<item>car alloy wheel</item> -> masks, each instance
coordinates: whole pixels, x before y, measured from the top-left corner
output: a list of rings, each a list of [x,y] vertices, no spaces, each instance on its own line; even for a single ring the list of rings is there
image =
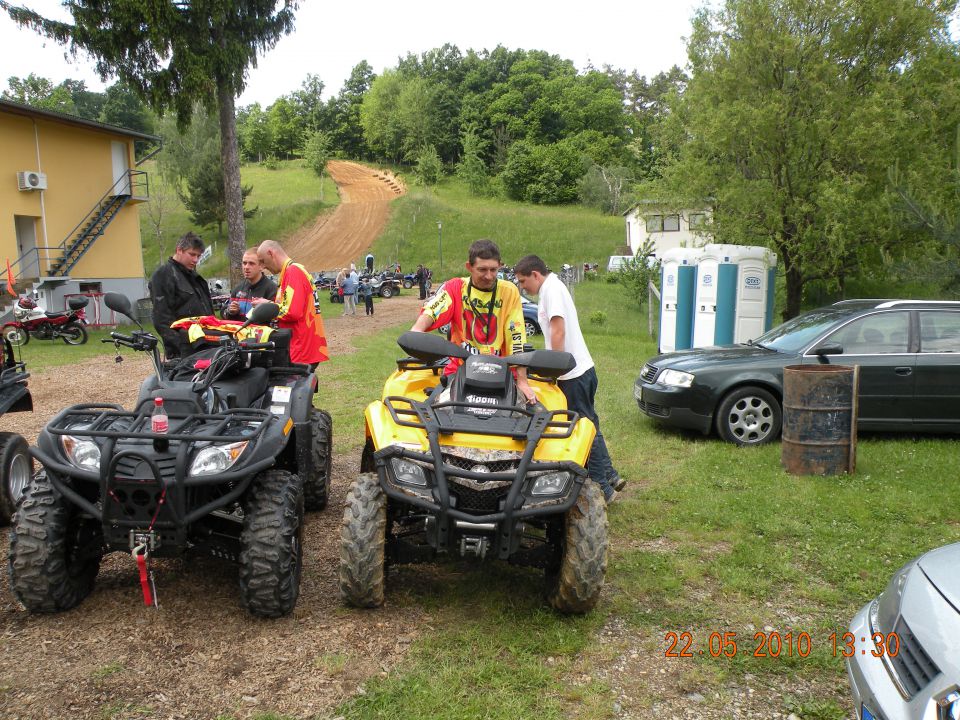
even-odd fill
[[[760,387],[742,387],[733,391],[726,396],[720,406],[717,417],[717,430],[722,439],[740,445],[756,445],[768,442],[776,438],[780,434],[782,416],[780,404],[772,394]]]

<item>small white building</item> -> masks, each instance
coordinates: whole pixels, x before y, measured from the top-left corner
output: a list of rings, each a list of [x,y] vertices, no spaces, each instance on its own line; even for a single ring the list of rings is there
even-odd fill
[[[643,200],[623,213],[626,226],[626,242],[634,256],[649,239],[653,241],[654,253],[659,259],[666,250],[682,247],[700,247],[713,241],[712,235],[706,230],[712,218],[712,208],[707,206],[680,210],[669,208],[657,201]]]

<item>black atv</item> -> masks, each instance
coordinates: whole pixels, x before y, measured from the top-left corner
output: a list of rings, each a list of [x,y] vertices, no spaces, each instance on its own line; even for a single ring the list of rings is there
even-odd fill
[[[365,412],[367,438],[359,474],[348,493],[341,532],[340,585],[342,599],[355,606],[372,607],[384,603],[386,568],[391,564],[429,561],[443,555],[506,561],[544,569],[548,602],[561,612],[582,613],[593,609],[600,595],[606,570],[608,539],[605,501],[598,485],[589,480],[585,467],[596,430],[592,422],[567,409],[565,397],[554,381],[574,366],[570,353],[540,350],[504,357],[468,354],[465,349],[433,334],[408,332],[399,337],[399,346],[411,356],[398,361],[398,368],[386,381],[381,399],[369,404]],[[525,367],[539,402],[529,407],[516,387],[511,367]],[[443,386],[440,373],[449,356],[465,361]]]
[[[33,473],[33,462],[30,456],[26,440],[19,434],[8,432],[0,432],[0,525],[7,524],[14,512],[16,504]],[[0,349],[0,415],[10,412],[33,411],[32,399],[27,382],[30,374],[26,372],[24,363],[15,361],[11,343],[4,337]]]
[[[260,304],[240,330],[209,341],[210,346],[175,364],[161,364],[157,337],[141,328],[129,334],[110,333],[119,351],[121,346],[152,354],[156,375],[144,380],[133,411],[110,404],[84,404],[66,408],[49,422],[32,451],[43,467],[26,487],[14,517],[10,547],[10,582],[13,593],[32,612],[57,612],[77,606],[92,590],[104,552],[132,552],[138,559],[146,604],[156,604],[143,567],[148,557],[172,557],[195,549],[238,563],[241,598],[252,614],[273,618],[292,611],[301,585],[303,510],[322,509],[327,503],[331,465],[332,422],[328,414],[312,406],[318,382],[307,366],[291,364],[289,357],[290,330],[275,330],[261,343],[269,328],[257,328],[277,317],[278,305]],[[167,433],[151,431],[151,415],[157,398],[161,398],[169,419]],[[128,298],[113,293],[105,295],[106,306],[136,322]],[[257,332],[252,339],[239,339],[244,330]]]

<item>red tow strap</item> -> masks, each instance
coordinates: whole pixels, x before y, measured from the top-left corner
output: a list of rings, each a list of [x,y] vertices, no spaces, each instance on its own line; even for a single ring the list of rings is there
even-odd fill
[[[153,595],[151,589],[151,585],[146,562],[146,551],[135,555],[136,560],[139,571],[140,582],[143,594],[144,605],[149,607],[154,605]]]

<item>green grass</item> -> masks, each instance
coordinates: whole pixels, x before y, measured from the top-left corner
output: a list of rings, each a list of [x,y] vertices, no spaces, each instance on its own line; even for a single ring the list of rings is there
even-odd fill
[[[248,209],[256,208],[255,214],[246,220],[246,243],[249,248],[267,239],[282,240],[300,227],[311,222],[322,212],[336,206],[339,202],[336,186],[326,174],[323,181],[323,202],[320,201],[320,183],[317,177],[298,160],[279,162],[277,169],[269,169],[263,165],[249,164],[241,167],[241,180],[244,186],[252,184],[253,190],[245,202]],[[226,257],[226,226],[223,227],[223,236],[218,238],[216,226],[200,230],[193,224],[186,209],[157,171],[155,162],[144,165],[150,173],[152,193],[163,192],[169,197],[170,210],[165,215],[161,226],[162,248],[145,205],[140,212],[140,218],[144,265],[147,276],[172,252],[176,239],[188,231],[198,232],[207,244],[215,244],[213,256],[200,267],[200,272],[206,277],[228,276],[228,265]]]
[[[87,326],[88,342],[82,345],[73,346],[65,344],[62,340],[43,340],[31,337],[27,345],[14,349],[14,357],[19,361],[25,362],[27,371],[33,372],[55,367],[67,365],[112,352],[114,346],[101,340],[109,338],[109,334],[113,328],[95,328]],[[121,326],[115,329],[124,333],[129,333],[131,327]]]
[[[581,318],[601,309],[609,316],[604,325],[581,323],[601,378],[598,403],[604,433],[616,465],[632,485],[610,514],[612,548],[604,603],[587,618],[563,618],[543,608],[539,574],[491,564],[479,569],[471,565],[411,566],[391,571],[389,590],[391,604],[425,606],[435,613],[431,632],[415,643],[408,658],[386,678],[370,681],[362,694],[337,710],[347,718],[426,717],[562,717],[568,702],[582,703],[581,716],[606,717],[613,698],[602,682],[575,683],[574,663],[600,666],[606,652],[594,643],[596,629],[611,616],[619,617],[636,637],[663,640],[663,628],[693,632],[697,649],[706,646],[710,632],[737,632],[737,658],[694,657],[684,671],[701,694],[724,693],[731,679],[744,676],[834,681],[843,677],[842,659],[833,655],[828,636],[843,631],[859,607],[882,589],[896,567],[923,550],[960,539],[960,526],[949,504],[929,501],[942,495],[944,481],[960,472],[954,439],[872,435],[860,439],[856,475],[830,478],[791,477],[781,469],[779,444],[743,450],[710,438],[663,429],[639,414],[631,389],[643,360],[656,352],[646,333],[647,314],[623,300],[619,286],[584,282],[575,291]],[[362,443],[362,407],[376,396],[369,378],[386,376],[399,352],[395,345],[396,329],[358,340],[361,353],[333,360],[322,368],[320,406],[334,411],[337,452],[356,451]],[[807,632],[813,642],[810,657],[755,658],[754,630],[770,626],[783,634]],[[813,719],[843,717],[836,696],[785,698],[778,710]]]

